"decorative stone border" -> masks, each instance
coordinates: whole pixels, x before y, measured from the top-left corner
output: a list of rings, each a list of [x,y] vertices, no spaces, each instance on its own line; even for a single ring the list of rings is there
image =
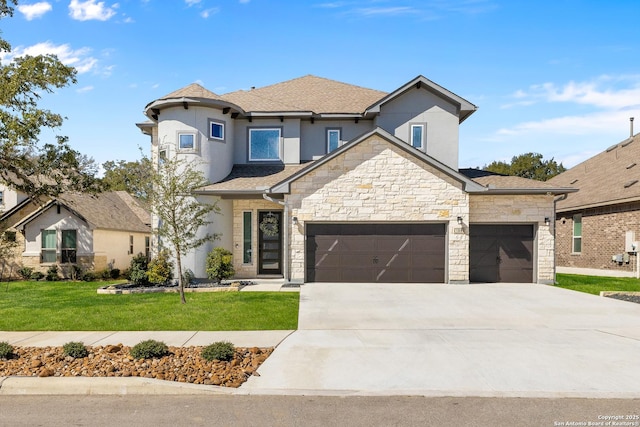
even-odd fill
[[[97,294],[133,294],[156,293],[178,293],[179,291],[178,286],[164,287],[133,287],[129,284],[103,286],[97,289]],[[184,288],[184,293],[209,292],[236,292],[248,285],[253,284],[249,282],[239,282],[238,281],[227,284],[196,287]]]

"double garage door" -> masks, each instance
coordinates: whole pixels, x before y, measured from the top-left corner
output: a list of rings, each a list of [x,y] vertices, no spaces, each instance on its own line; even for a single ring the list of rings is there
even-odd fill
[[[305,259],[306,267],[306,282],[355,282],[444,283],[446,259],[446,224],[357,224],[338,224],[307,224],[307,235]],[[469,258],[469,278],[471,282],[533,282],[533,264],[534,226],[504,224],[472,225],[469,230],[470,237]]]
[[[445,279],[445,239],[446,231],[445,224],[307,224],[306,261],[306,282],[356,282],[443,283]]]

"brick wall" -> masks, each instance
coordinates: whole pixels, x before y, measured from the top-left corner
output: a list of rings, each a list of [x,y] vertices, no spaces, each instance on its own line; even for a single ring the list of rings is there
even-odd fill
[[[640,241],[640,202],[636,202],[576,211],[557,213],[556,218],[556,243],[557,265],[569,267],[605,269],[624,271],[634,271],[636,262],[635,254],[629,257],[631,262],[619,264],[611,260],[613,255],[625,253],[625,237],[627,231],[634,231],[636,240]],[[572,253],[573,223],[574,214],[582,214],[582,253]]]

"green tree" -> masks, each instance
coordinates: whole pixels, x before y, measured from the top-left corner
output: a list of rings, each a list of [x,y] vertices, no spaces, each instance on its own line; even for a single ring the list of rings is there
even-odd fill
[[[33,56],[27,55],[13,58],[11,62],[0,66],[0,181],[26,194],[34,200],[39,200],[41,196],[55,196],[67,190],[98,190],[94,165],[68,145],[68,137],[58,135],[54,143],[39,144],[39,137],[43,128],[57,129],[62,125],[63,117],[49,110],[37,107],[42,94],[51,93],[76,82],[76,71],[73,67],[65,66],[54,54]],[[0,19],[13,16],[16,0],[0,0]],[[11,54],[11,45],[5,40],[0,38],[0,53]]]
[[[150,195],[152,191],[152,182],[153,168],[152,163],[149,158],[143,156],[141,160],[131,161],[120,160],[114,161],[108,161],[102,164],[105,171],[102,181],[106,189],[114,191],[123,190],[143,201],[148,201]]]
[[[530,179],[545,181],[567,170],[562,163],[558,164],[552,157],[550,160],[543,160],[543,155],[538,153],[525,153],[512,158],[511,163],[507,163],[503,161],[495,161],[483,167],[484,170],[505,175],[517,176]]]
[[[198,231],[211,223],[209,219],[211,213],[220,213],[220,208],[214,203],[210,204],[196,199],[193,194],[194,190],[208,184],[202,172],[198,171],[194,163],[175,158],[165,160],[159,163],[157,171],[152,175],[153,189],[150,199],[153,213],[157,216],[158,222],[157,226],[154,230],[160,241],[160,245],[170,250],[176,262],[181,303],[186,303],[184,292],[184,278],[182,268],[182,256],[186,256],[188,252],[200,246],[206,242],[218,238],[218,235],[207,233],[203,234]]]

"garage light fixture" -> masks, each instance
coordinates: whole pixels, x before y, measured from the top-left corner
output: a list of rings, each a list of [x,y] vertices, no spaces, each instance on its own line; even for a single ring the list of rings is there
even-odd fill
[[[549,225],[550,223],[550,219],[549,217],[545,217],[544,220],[545,225]]]
[[[462,216],[458,216],[457,219],[457,223],[460,225],[464,224],[463,223],[463,218]]]
[[[295,215],[293,218],[292,216],[292,223],[295,225],[299,224],[298,223],[298,219]]]

